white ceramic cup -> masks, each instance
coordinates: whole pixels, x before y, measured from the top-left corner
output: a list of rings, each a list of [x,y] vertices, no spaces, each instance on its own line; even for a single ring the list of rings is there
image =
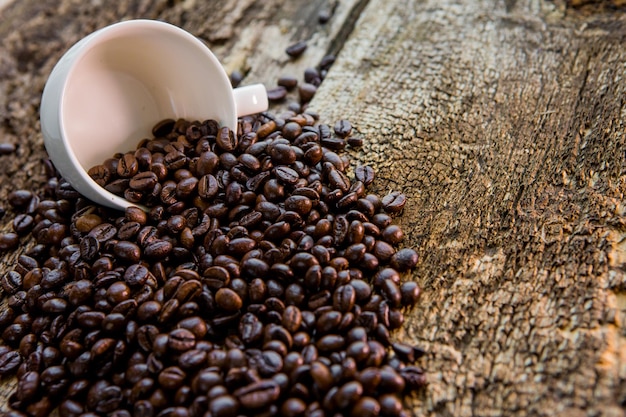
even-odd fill
[[[214,119],[236,132],[237,117],[264,111],[268,108],[267,94],[264,86],[260,84],[233,89],[226,73],[219,61],[202,41],[180,28],[163,22],[148,20],[131,20],[111,25],[95,32],[79,41],[67,51],[53,69],[44,88],[40,109],[41,127],[47,152],[58,171],[80,193],[94,202],[122,210],[134,204],[105,190],[87,175],[87,171],[117,153],[133,150],[141,139],[151,137],[151,129],[159,121],[167,118],[197,120]]]

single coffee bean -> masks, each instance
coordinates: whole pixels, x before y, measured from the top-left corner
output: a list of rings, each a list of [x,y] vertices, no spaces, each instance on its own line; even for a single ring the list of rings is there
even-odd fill
[[[18,189],[10,192],[7,198],[10,205],[15,208],[21,208],[27,206],[33,198],[33,194],[30,190]]]
[[[382,199],[382,202],[384,210],[389,213],[397,213],[401,211],[404,207],[406,203],[406,199],[405,195],[399,192],[395,191],[389,194]]]
[[[22,361],[22,357],[18,352],[14,351],[8,351],[0,356],[0,376],[4,376],[12,373],[18,368]],[[4,341],[4,335],[3,338]]]
[[[213,417],[236,417],[239,409],[239,401],[234,397],[230,395],[222,395],[212,399],[209,404],[209,411]]]
[[[277,81],[277,85],[284,87],[289,90],[294,88],[296,87],[298,83],[298,79],[296,77],[289,75],[285,75],[280,77]]]
[[[317,87],[313,84],[308,82],[300,85],[299,84],[298,91],[301,103],[306,103],[310,101],[313,97],[317,91]]]
[[[17,233],[9,232],[0,233],[0,251],[6,251],[14,249],[19,245],[19,236]]]
[[[248,385],[238,389],[233,392],[234,397],[239,399],[242,406],[248,409],[259,409],[267,406],[278,399],[280,393],[280,389],[275,381],[265,379]]]
[[[409,248],[405,248],[396,252],[392,257],[390,261],[390,266],[395,269],[401,272],[407,271],[413,268],[417,265],[418,260],[418,256],[415,250]]]
[[[216,143],[219,148],[224,151],[229,152],[233,151],[237,147],[238,143],[238,139],[230,129],[226,127],[223,127],[219,129],[216,139]]]
[[[194,347],[196,342],[196,338],[194,334],[190,331],[186,329],[180,328],[172,330],[169,334],[168,343],[168,347],[178,352],[184,352],[189,350]]]
[[[138,161],[132,153],[125,153],[119,160],[117,168],[117,174],[122,178],[130,178],[137,174],[139,167]]]
[[[339,137],[344,138],[350,135],[351,131],[352,131],[352,127],[351,123],[347,120],[342,120],[337,121],[334,126],[334,131]]]
[[[307,406],[305,402],[299,398],[293,397],[286,400],[283,403],[280,409],[281,415],[287,417],[295,417],[303,415],[306,410]]]
[[[285,51],[287,55],[288,55],[293,58],[299,57],[305,51],[307,47],[307,43],[304,41],[299,41],[287,47]]]
[[[217,292],[215,296],[215,300],[218,306],[226,311],[236,311],[242,308],[243,302],[240,296],[236,292],[231,289],[227,288],[220,288]]]
[[[380,404],[374,398],[370,397],[363,397],[357,401],[357,402],[352,408],[350,414],[351,417],[372,417],[380,415]]]
[[[267,96],[269,101],[273,101],[274,102],[283,100],[286,97],[287,93],[287,89],[283,86],[280,86],[267,90]]]
[[[157,175],[154,172],[148,171],[146,172],[141,172],[135,175],[130,179],[129,183],[129,187],[135,190],[142,191],[150,191],[154,188],[158,181]]]

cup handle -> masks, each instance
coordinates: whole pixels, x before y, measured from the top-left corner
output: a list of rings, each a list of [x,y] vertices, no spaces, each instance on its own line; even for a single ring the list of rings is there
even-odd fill
[[[237,112],[237,117],[240,117],[262,112],[268,110],[268,100],[266,88],[263,84],[255,84],[251,85],[245,86],[233,89],[233,94]]]

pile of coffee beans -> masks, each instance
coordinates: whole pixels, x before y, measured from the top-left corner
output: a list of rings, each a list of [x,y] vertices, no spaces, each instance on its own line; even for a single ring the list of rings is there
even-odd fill
[[[240,119],[237,134],[213,121],[164,120],[153,128],[154,139],[141,141],[135,151],[115,155],[88,172],[104,188],[149,209],[131,207],[123,214],[92,204],[50,169],[50,179],[41,195],[24,190],[13,191],[8,200],[16,213],[12,231],[0,235],[0,248],[9,251],[26,242],[31,247],[19,256],[17,265],[0,279],[9,307],[0,311],[0,376],[17,374],[17,390],[9,397],[10,417],[47,416],[57,406],[60,416],[217,417],[256,416],[406,416],[402,397],[426,384],[423,371],[413,363],[425,353],[420,348],[393,341],[389,332],[404,325],[403,309],[415,305],[421,292],[417,284],[402,275],[416,266],[418,259],[414,249],[400,248],[404,235],[391,216],[401,212],[407,199],[397,191],[382,197],[366,192],[376,173],[368,166],[352,167],[342,149],[362,144],[346,119],[331,126],[319,123],[315,114],[287,112],[280,115],[261,114]]]

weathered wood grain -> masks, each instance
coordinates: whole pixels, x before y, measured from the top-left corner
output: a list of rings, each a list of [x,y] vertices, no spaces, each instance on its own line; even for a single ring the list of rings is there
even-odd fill
[[[407,245],[416,245],[422,259],[414,276],[425,288],[420,307],[410,315],[401,338],[421,342],[429,351],[424,365],[429,374],[430,387],[410,401],[416,415],[433,416],[591,415],[624,416],[626,403],[626,279],[625,269],[626,113],[626,15],[622,12],[605,14],[597,9],[580,14],[553,2],[513,1],[371,0],[311,106],[327,121],[342,117],[351,120],[366,139],[366,147],[353,155],[358,163],[378,167],[377,191],[403,190],[410,199],[399,222],[408,232]]]

